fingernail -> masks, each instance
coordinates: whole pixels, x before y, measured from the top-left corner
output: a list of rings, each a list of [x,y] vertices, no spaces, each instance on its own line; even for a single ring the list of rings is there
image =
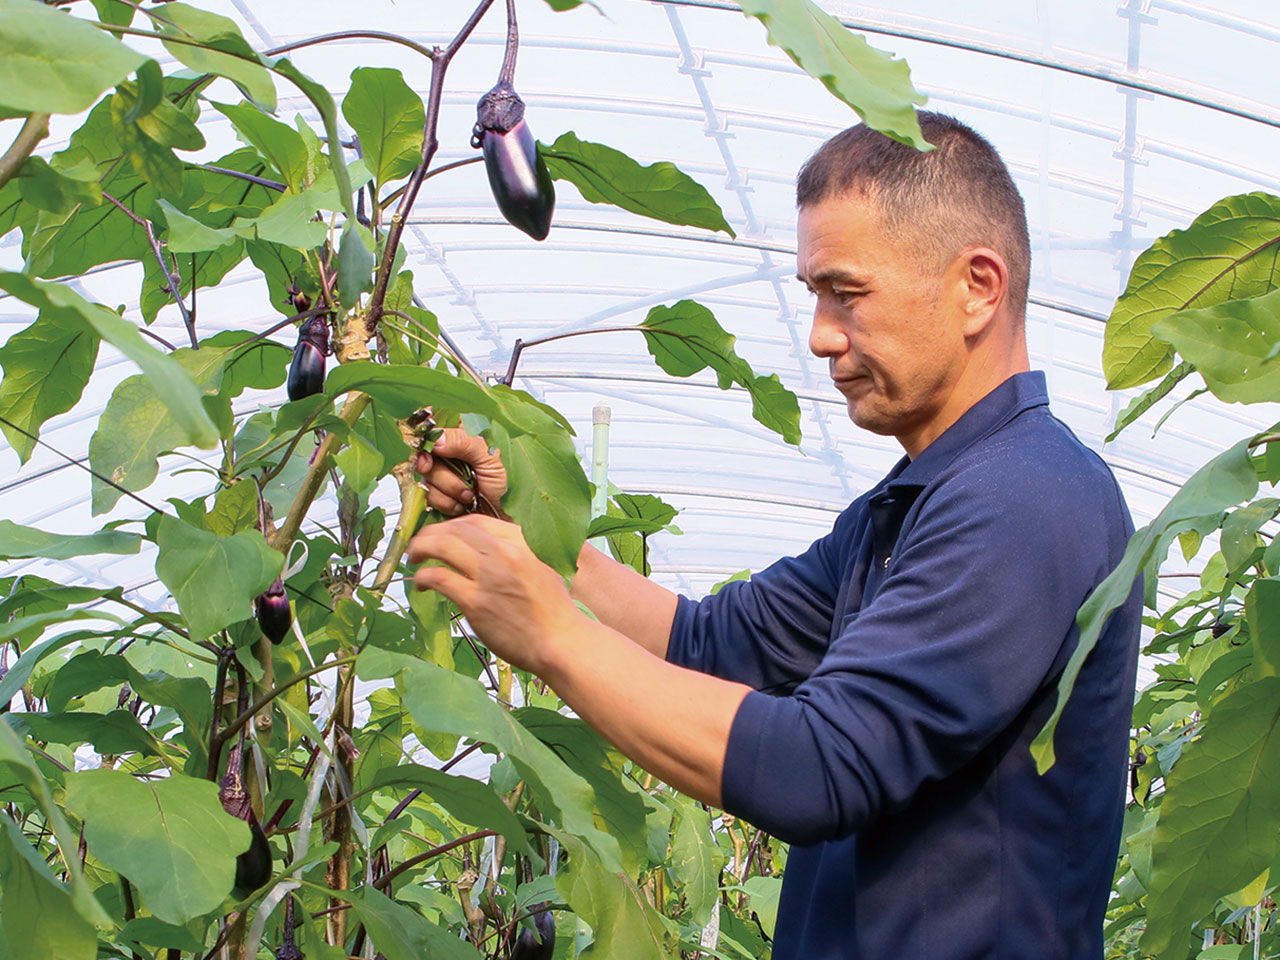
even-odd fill
[[[469,505],[475,501],[475,495],[473,491],[469,489],[467,489],[462,492],[460,500]]]

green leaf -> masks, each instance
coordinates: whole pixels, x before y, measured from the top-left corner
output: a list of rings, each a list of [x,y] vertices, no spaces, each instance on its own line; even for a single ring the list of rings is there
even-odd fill
[[[137,97],[125,120],[136,123],[141,117],[155,109],[164,99],[165,94],[163,72],[158,62],[153,59],[147,59],[136,69],[137,81],[134,85]],[[103,11],[99,8],[99,17]],[[132,11],[128,14],[132,20]]]
[[[214,102],[212,106],[230,119],[241,139],[256,149],[270,164],[292,191],[298,192],[310,182],[309,155],[301,135],[292,127],[273,118],[250,103],[228,104]]]
[[[572,183],[588,202],[612,204],[630,212],[671,224],[692,226],[736,235],[725,219],[721,209],[706,189],[670,162],[665,161],[643,166],[625,154],[602,144],[580,141],[573,132],[565,132],[550,146],[539,143],[538,148],[552,177]]]
[[[1273,578],[1261,578],[1254,581],[1245,601],[1245,610],[1253,646],[1253,661],[1260,676],[1280,676],[1280,580]]]
[[[612,960],[617,957],[632,960],[674,960],[676,939],[664,925],[663,919],[648,903],[644,896],[629,879],[600,862],[582,842],[575,837],[551,827],[550,832],[558,838],[568,855],[568,863],[556,874],[556,886],[570,907],[591,926],[596,939],[578,956],[587,960]]]
[[[677,804],[677,816],[671,843],[670,865],[682,882],[692,921],[702,926],[709,922],[713,907],[719,895],[719,875],[726,858],[712,835],[709,814],[694,802],[681,797]]]
[[[432,405],[456,411],[476,413],[492,418],[499,415],[499,408],[490,391],[468,379],[463,379],[432,368],[400,365],[390,366],[364,360],[340,365],[329,373],[325,382],[325,394],[333,398],[354,389],[366,393],[380,403],[394,417],[403,418],[423,406]]]
[[[421,163],[425,112],[421,99],[405,82],[399,69],[362,67],[352,71],[350,89],[342,104],[343,115],[357,134],[367,164],[378,186],[407,176]]]
[[[1276,735],[1280,696],[1280,677],[1266,677],[1230,693],[1216,705],[1198,738],[1183,747],[1181,757],[1166,778],[1166,787],[1152,847],[1152,873],[1148,896],[1148,924],[1141,942],[1141,951],[1160,957],[1183,957],[1190,928],[1212,909],[1217,899],[1243,887],[1270,865],[1280,846],[1280,736]]]
[[[371,291],[373,287],[372,273],[375,261],[371,246],[371,237],[366,238],[367,230],[357,224],[354,219],[348,219],[344,227],[340,243],[338,262],[338,292],[344,307],[351,308],[357,305],[359,294]]]
[[[766,936],[772,939],[775,933],[776,918],[782,883],[781,877],[753,876],[741,888],[750,897],[750,909],[757,917]]]
[[[179,61],[199,74],[211,73],[231,79],[250,97],[264,109],[274,111],[276,104],[276,92],[270,75],[232,20],[179,2],[165,4],[163,18],[157,25],[159,31],[175,39],[163,41],[166,49]],[[200,46],[183,40],[200,41],[208,46]]]
[[[0,928],[8,945],[7,960],[96,960],[98,932],[75,908],[72,899],[57,881],[42,857],[34,850],[17,823],[7,815],[0,818],[5,828],[0,833],[0,874],[3,878],[3,908],[0,912]]]
[[[84,837],[91,854],[133,882],[151,913],[162,921],[180,924],[216,909],[230,893],[234,880],[236,855],[248,849],[250,838],[248,825],[223,811],[216,784],[175,773],[161,779],[142,781],[120,770],[100,769],[67,775],[66,806],[84,821]]]
[[[1227,402],[1253,403],[1280,399],[1280,362],[1274,349],[1280,342],[1280,289],[1252,299],[1233,299],[1211,307],[1183,310],[1168,315],[1153,323],[1152,334],[1171,344],[1180,355],[1193,364],[1215,396]]]
[[[650,865],[646,829],[647,808],[642,798],[643,791],[633,792],[624,785],[624,758],[582,720],[563,716],[552,710],[528,707],[514,711],[521,724],[555,752],[557,756],[591,785],[595,795],[596,824],[617,839],[622,853],[624,873],[634,877]]]
[[[82,711],[64,714],[28,713],[22,715],[32,736],[38,740],[74,746],[83,743],[90,743],[100,755],[123,755],[136,752],[146,756],[163,756],[163,750],[156,740],[128,709],[118,709],[105,714]]]
[[[252,616],[251,600],[267,588],[283,568],[283,556],[269,547],[261,533],[255,530],[242,532],[229,537],[220,537],[165,514],[160,522],[157,539],[159,553],[156,563],[156,574],[170,591],[190,626],[192,637],[202,639],[235,622]]]
[[[521,823],[489,785],[473,779],[414,764],[403,764],[381,769],[369,786],[378,790],[395,786],[407,786],[420,789],[426,799],[438,804],[463,823],[495,830],[507,838],[512,849],[522,852],[529,851],[527,835]]]
[[[4,377],[0,381],[0,416],[29,433],[38,436],[41,426],[52,417],[70,410],[79,400],[93,370],[101,338],[92,327],[65,314],[58,322],[41,314],[32,325],[10,337],[0,348],[0,364],[4,369]],[[28,461],[35,446],[35,440],[1,422],[1,428],[22,463]]]
[[[1257,493],[1258,481],[1250,455],[1250,439],[1236,444],[1201,467],[1174,495],[1152,522],[1133,534],[1119,564],[1086,599],[1076,616],[1080,638],[1059,682],[1057,702],[1053,713],[1033,742],[1031,750],[1041,774],[1054,765],[1053,734],[1082,664],[1095,645],[1108,617],[1125,602],[1139,573],[1150,565],[1157,568],[1164,558],[1160,545],[1167,549],[1170,538],[1183,525],[1207,517],[1215,521],[1224,509],[1252,498]]]
[[[169,147],[163,146],[144,133],[138,124],[127,122],[126,117],[134,101],[133,97],[118,92],[111,100],[111,116],[117,140],[124,149],[135,172],[162,195],[180,197],[183,191],[183,164]]]
[[[337,144],[341,142],[340,132],[337,125],[337,110],[331,95],[325,87],[297,69],[286,57],[280,57],[274,61],[273,68],[277,73],[290,79],[307,97],[322,117],[326,136],[330,144]],[[329,158],[334,179],[347,220],[353,221],[357,219],[352,197],[352,183],[341,149],[330,149]]]
[[[138,554],[141,543],[141,536],[117,530],[103,530],[87,535],[56,534],[16,524],[6,519],[0,519],[0,557],[7,559],[38,557],[59,560],[94,554]]]
[[[140,117],[137,122],[139,128],[151,139],[161,146],[186,151],[202,150],[206,145],[205,138],[193,120],[168,100],[161,100],[154,109]]]
[[[334,455],[334,461],[353,490],[357,492],[364,492],[377,480],[384,467],[384,458],[375,446],[358,433],[352,432],[348,438],[348,444],[338,454]]]
[[[590,785],[492,699],[477,681],[436,665],[371,647],[358,660],[358,676],[366,681],[394,676],[403,701],[416,723],[431,732],[463,735],[488,742],[509,756],[523,777],[537,793],[539,808],[575,836],[584,838],[612,871],[621,868],[618,842],[594,825],[594,795]]]
[[[365,926],[372,946],[389,960],[422,960],[428,958],[443,960],[479,960],[480,954],[470,944],[431,922],[416,911],[398,903],[381,893],[364,887],[359,892],[343,896],[352,904],[352,911]]]
[[[6,722],[0,721],[0,766],[5,766],[28,791],[40,809],[59,849],[66,851],[75,850],[78,842],[60,807],[55,804],[47,783],[26,747]],[[78,915],[95,926],[110,927],[112,923],[86,882],[78,857],[66,857],[63,861],[68,875],[71,897]],[[9,895],[9,875],[7,871],[0,870],[5,879],[5,896]],[[7,816],[2,818],[7,825],[13,823]],[[7,917],[9,910],[0,911],[0,916]],[[7,932],[7,920],[0,920]]]
[[[1105,328],[1102,366],[1110,388],[1117,389],[1139,385],[1165,373],[1173,364],[1174,349],[1151,332],[1155,322],[1179,309],[1211,307],[1227,300],[1257,297],[1276,288],[1280,275],[1273,249],[1280,240],[1280,197],[1261,192],[1224,198],[1200,216],[1185,230],[1175,230],[1157,241],[1136,259],[1124,293],[1118,298]]]
[[[23,200],[35,207],[55,214],[66,215],[80,203],[93,207],[101,203],[101,189],[94,172],[76,171],[79,176],[74,176],[54,168],[39,156],[31,156],[23,164],[17,176],[17,185]]]
[[[784,438],[787,443],[798,444],[801,440],[799,403],[795,395],[780,384],[776,375],[757,376],[746,361],[737,355],[734,348],[735,337],[723,329],[708,308],[692,300],[681,300],[671,306],[658,306],[651,309],[641,327],[650,353],[664,371],[674,376],[687,377],[709,367],[715,372],[720,389],[727,389],[735,383],[745,388],[751,395],[755,419]]]
[[[1258,535],[1258,530],[1280,512],[1280,500],[1273,498],[1262,498],[1228,514],[1223,521],[1220,544],[1227,567],[1228,576],[1235,577],[1244,571],[1262,545]]]
[[[1195,369],[1191,363],[1182,362],[1171,370],[1160,383],[1132,399],[1118,417],[1114,428],[1104,441],[1108,443],[1114,440],[1120,432],[1139,418],[1148,410],[1171,392],[1173,388]]]
[[[170,252],[176,254],[205,252],[212,251],[233,243],[239,243],[245,229],[229,228],[216,229],[208,226],[182,212],[162,198],[157,204],[164,212],[168,232],[167,239],[167,247]]]
[[[137,327],[101,305],[90,303],[66,285],[36,280],[21,274],[0,272],[0,287],[26,303],[37,307],[43,315],[56,322],[77,325],[85,321],[104,339],[108,341],[140,368],[182,432],[184,441],[200,447],[212,448],[218,440],[218,433],[200,401],[200,393],[188,375],[174,358],[161,352],[144,341]]]
[[[830,92],[854,109],[867,125],[904,144],[921,149],[931,149],[921,133],[913,106],[924,104],[925,98],[913,88],[907,63],[868,45],[863,37],[852,32],[810,0],[739,0],[744,13],[760,20],[766,28],[770,44],[781,48],[804,71],[822,82]]]
[[[574,575],[578,556],[590,523],[590,487],[569,433],[540,407],[522,400],[519,393],[508,388],[494,389],[491,393],[502,401],[501,422],[492,422],[483,435],[500,451],[508,473],[509,488],[502,500],[502,508],[521,528],[526,541],[536,556],[569,580]]]
[[[25,112],[74,114],[88,109],[100,94],[136,70],[147,59],[89,23],[33,0],[5,0],[0,6],[0,104]]]

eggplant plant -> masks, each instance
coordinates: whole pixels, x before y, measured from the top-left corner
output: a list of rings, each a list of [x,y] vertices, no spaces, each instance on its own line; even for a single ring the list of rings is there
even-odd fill
[[[401,263],[408,214],[449,195],[449,165],[435,162],[441,140],[464,143],[468,132],[439,126],[450,63],[494,5],[486,0],[439,27],[453,38],[429,49],[408,38],[353,29],[257,50],[233,20],[185,2],[0,3],[0,201],[0,235],[21,232],[22,270],[0,271],[0,290],[32,318],[0,347],[0,427],[21,461],[30,459],[47,420],[77,407],[105,340],[138,369],[116,387],[87,444],[93,513],[121,512],[99,531],[70,537],[0,520],[0,560],[146,552],[168,597],[158,612],[119,586],[70,586],[28,574],[0,575],[0,954],[20,960],[118,958],[579,957],[765,956],[786,848],[756,829],[678,795],[618,755],[538,681],[491,657],[445,600],[405,589],[404,549],[428,516],[413,464],[440,425],[467,417],[503,454],[511,485],[501,504],[540,557],[568,578],[587,534],[609,537],[617,555],[647,572],[646,545],[675,515],[655,498],[620,497],[591,527],[590,492],[567,421],[511,384],[527,341],[518,343],[502,381],[487,383],[456,355]],[[516,9],[507,2],[507,41],[498,87],[481,102],[477,138],[502,215],[535,239],[548,235],[557,179],[590,200],[698,230],[734,232],[708,191],[670,163],[645,164],[570,132],[536,145],[515,89]],[[888,134],[920,145],[907,67],[868,47],[832,40],[845,29],[811,3],[749,0],[772,41]],[[744,387],[760,423],[799,443],[799,402],[776,378],[753,371],[707,306],[685,300],[653,308],[632,330],[664,371],[680,377],[711,367],[722,387]],[[358,66],[340,100],[291,62],[290,51],[342,39],[353,32],[415,51],[430,77],[424,98],[397,68]],[[196,297],[248,263],[283,317],[207,335]],[[137,263],[142,283],[136,311],[92,302],[72,282],[103,264]],[[164,459],[184,448],[206,450],[208,485],[198,496],[157,501],[149,492]],[[206,147],[202,119],[226,120],[244,145],[219,157]],[[303,96],[316,123],[276,118],[278,95]],[[45,149],[53,114],[79,118],[62,149]],[[148,328],[160,313],[180,319],[185,342],[169,343]],[[335,526],[302,525],[321,497],[338,504]],[[395,520],[369,500],[380,483],[399,494]],[[888,79],[871,97],[861,85],[864,65]],[[259,412],[236,417],[232,400],[254,397]]]

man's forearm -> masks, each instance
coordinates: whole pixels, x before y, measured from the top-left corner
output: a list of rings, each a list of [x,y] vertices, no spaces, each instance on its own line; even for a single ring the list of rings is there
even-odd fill
[[[638,644],[658,658],[665,659],[677,602],[676,595],[588,545],[584,545],[578,559],[578,572],[572,584],[571,595],[590,609],[600,621]]]
[[[696,799],[715,806],[721,805],[721,783],[729,735],[737,709],[751,688],[672,665],[618,631],[583,617],[569,636],[559,638],[552,663],[540,664],[538,672],[574,711],[628,757],[666,783]]]

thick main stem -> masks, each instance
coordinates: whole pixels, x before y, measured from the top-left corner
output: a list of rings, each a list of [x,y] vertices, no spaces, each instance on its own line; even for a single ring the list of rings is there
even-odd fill
[[[14,141],[0,158],[0,187],[4,186],[14,175],[31,154],[36,146],[48,133],[48,123],[50,115],[46,113],[31,113],[27,118]]]
[[[354,684],[350,675],[355,669],[354,664],[347,664],[339,668],[338,697],[334,718],[336,735],[334,740],[338,763],[335,772],[335,801],[343,799],[336,793],[350,788],[354,781],[354,761],[350,751],[343,744],[349,742],[354,720]],[[331,890],[342,891],[350,889],[352,859],[354,854],[350,805],[344,805],[335,810],[328,826],[326,841],[337,843],[337,849],[330,859],[326,872],[326,884]],[[327,924],[330,945],[342,948],[346,941],[347,915],[345,911],[337,911],[329,916]],[[331,908],[345,902],[333,896],[330,900]]]
[[[315,498],[327,474],[329,458],[339,445],[338,437],[330,431],[324,438],[318,447],[307,474],[284,520],[271,538],[271,546],[280,551],[286,553],[299,532],[302,521]],[[370,403],[370,398],[366,394],[354,393],[347,398],[339,417],[349,425],[353,425]]]

